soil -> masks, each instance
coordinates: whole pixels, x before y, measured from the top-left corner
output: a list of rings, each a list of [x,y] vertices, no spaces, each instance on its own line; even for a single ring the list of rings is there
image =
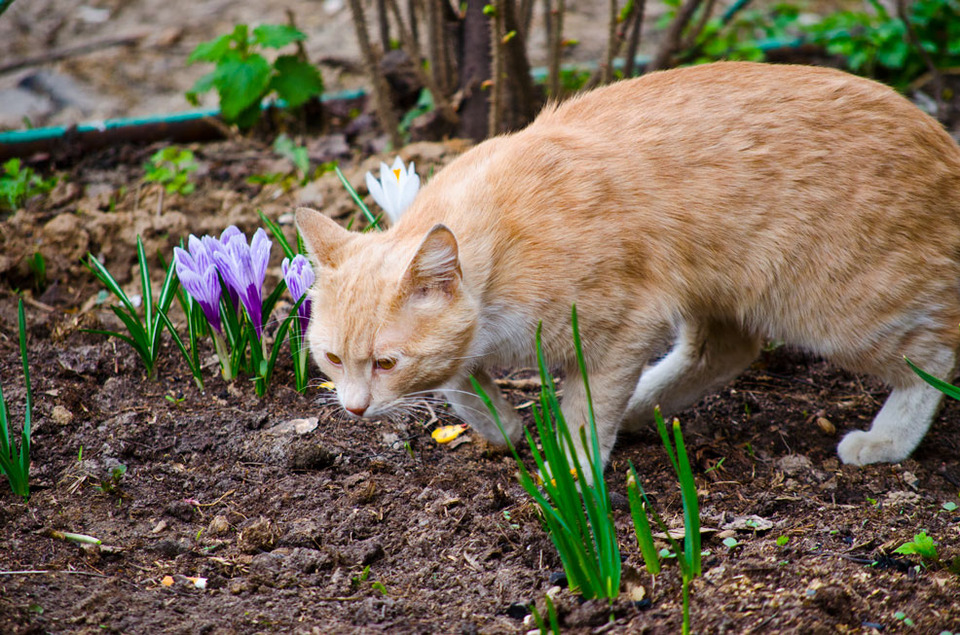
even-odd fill
[[[135,238],[169,260],[172,247],[187,234],[217,233],[232,222],[248,233],[258,226],[257,210],[282,223],[292,238],[290,211],[300,203],[314,204],[345,223],[357,213],[331,172],[306,185],[250,185],[247,176],[291,169],[259,142],[242,139],[194,147],[200,165],[194,194],[160,196],[158,185],[143,184],[141,164],[157,147],[124,147],[89,155],[62,170],[66,177],[49,196],[36,198],[0,224],[0,372],[15,428],[23,421],[24,399],[16,337],[15,291],[25,292],[34,397],[32,491],[29,505],[0,489],[0,632],[212,632],[523,632],[532,628],[524,608],[554,587],[562,567],[530,500],[517,483],[513,459],[468,431],[460,445],[437,445],[429,431],[454,421],[448,413],[404,422],[353,422],[326,405],[317,376],[304,396],[293,390],[292,363],[282,354],[269,394],[260,400],[246,381],[223,383],[205,343],[205,390],[199,391],[173,344],[164,339],[158,378],[151,382],[128,345],[81,330],[119,326],[79,258],[92,251],[135,294]],[[960,404],[949,403],[913,457],[899,465],[841,466],[834,449],[843,432],[866,427],[886,396],[882,387],[794,351],[771,347],[736,383],[680,414],[696,475],[704,525],[704,575],[695,582],[691,611],[695,632],[891,632],[960,630],[960,513],[952,504],[960,503]],[[561,623],[566,632],[679,632],[681,580],[670,562],[658,577],[637,573],[610,611],[603,602],[584,602],[568,589],[555,589]],[[626,569],[643,571],[624,494],[627,465],[632,460],[665,519],[677,528],[682,522],[678,488],[658,438],[653,431],[620,440],[607,472]],[[341,133],[307,140],[314,163],[341,158],[348,178],[365,194],[362,176],[380,157],[362,159],[354,148],[372,144],[370,131],[353,138]],[[402,153],[427,175],[467,147],[455,142],[411,144]],[[520,407],[536,394],[532,370],[508,369],[500,377],[511,400]],[[939,561],[929,563],[893,551],[923,529],[938,542]],[[47,283],[41,287],[25,263],[38,250],[47,262]],[[103,544],[85,547],[56,538],[55,530],[93,535]],[[267,288],[279,278],[280,249],[274,249]]]
[[[83,330],[118,327],[98,284],[80,260],[89,252],[99,257],[130,293],[140,293],[135,267],[136,237],[141,235],[158,284],[158,250],[168,261],[173,247],[189,234],[217,234],[230,223],[249,233],[259,226],[258,211],[279,222],[292,239],[291,210],[308,203],[346,224],[358,214],[332,172],[306,184],[251,185],[248,176],[292,170],[264,141],[237,139],[192,147],[200,166],[192,195],[165,194],[143,180],[143,162],[161,146],[122,146],[38,168],[64,176],[53,192],[0,219],[0,374],[15,430],[23,420],[25,395],[17,345],[16,296],[25,296],[34,402],[31,497],[26,505],[0,483],[0,633],[526,632],[532,628],[525,606],[554,593],[564,632],[680,632],[680,577],[670,561],[655,579],[646,574],[634,539],[624,486],[630,461],[671,527],[682,526],[679,489],[655,431],[620,439],[607,472],[625,566],[624,594],[612,605],[583,599],[560,583],[561,564],[530,500],[516,481],[513,458],[469,432],[449,446],[432,441],[430,430],[455,422],[449,413],[403,422],[354,422],[327,405],[320,375],[303,396],[293,389],[293,364],[282,354],[269,392],[261,399],[244,379],[227,384],[218,376],[211,346],[204,342],[205,390],[199,390],[174,345],[164,338],[157,380],[149,380],[128,345]],[[950,401],[913,457],[899,465],[842,466],[835,445],[847,430],[866,428],[887,395],[884,387],[787,348],[771,347],[737,382],[679,414],[696,474],[704,528],[704,575],[693,584],[692,617],[695,632],[923,632],[960,631],[960,404]],[[292,6],[301,25],[347,56],[353,45],[345,10],[324,12],[336,2],[184,3],[179,0],[123,2],[56,3],[60,17],[79,12],[89,20],[53,20],[51,2],[17,2],[0,23],[5,58],[149,25],[152,32],[134,48],[108,49],[55,65],[58,73],[83,80],[98,96],[88,110],[55,107],[43,123],[73,123],[86,117],[168,111],[204,68],[181,69],[179,63],[195,45],[237,22],[285,21],[284,6]],[[363,195],[363,173],[378,167],[383,143],[360,118],[351,124],[332,119],[332,134],[304,139],[314,166],[335,159]],[[465,149],[465,142],[408,144],[401,153],[427,176]],[[504,369],[498,378],[531,426],[528,403],[538,392],[531,369]],[[922,530],[937,540],[937,562],[894,552]],[[56,537],[62,531],[94,535],[102,544],[84,546]],[[46,282],[31,272],[27,262],[38,251],[46,260]],[[280,250],[274,247],[267,287],[279,279]],[[602,24],[602,10],[579,2],[581,13]],[[101,24],[89,9],[108,9],[112,22]],[[284,300],[273,317],[282,318],[291,306]]]

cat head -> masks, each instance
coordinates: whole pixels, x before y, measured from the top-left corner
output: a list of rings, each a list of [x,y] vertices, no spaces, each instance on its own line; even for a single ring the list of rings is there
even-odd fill
[[[377,418],[402,405],[405,396],[439,387],[463,369],[478,319],[478,306],[463,284],[457,239],[447,227],[439,224],[412,240],[401,237],[392,230],[362,234],[348,231],[317,211],[302,207],[296,211],[297,225],[315,269],[316,281],[311,292],[311,317],[307,338],[315,362],[336,386],[338,399],[343,408],[356,417]]]

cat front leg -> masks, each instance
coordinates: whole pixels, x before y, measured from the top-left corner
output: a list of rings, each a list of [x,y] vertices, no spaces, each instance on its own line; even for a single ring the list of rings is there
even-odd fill
[[[450,404],[459,418],[469,425],[487,440],[497,444],[504,444],[503,437],[487,407],[474,390],[469,375],[454,381],[441,389],[441,393]],[[503,396],[499,389],[485,370],[479,369],[474,372],[473,376],[496,408],[502,426],[511,442],[515,443],[519,441],[522,435],[523,427],[521,417]]]
[[[619,365],[611,368],[587,371],[602,467],[606,466],[615,443],[628,401],[639,378],[643,366]],[[566,373],[562,410],[574,443],[574,448],[588,484],[593,485],[588,457],[592,456],[592,437],[589,425],[589,411],[585,385],[578,368],[568,369]],[[581,427],[587,443],[585,448],[581,441]]]

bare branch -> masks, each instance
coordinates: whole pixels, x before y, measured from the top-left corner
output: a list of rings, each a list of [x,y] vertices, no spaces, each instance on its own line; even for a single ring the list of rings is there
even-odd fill
[[[377,113],[383,132],[389,135],[394,149],[399,149],[403,143],[399,133],[397,118],[390,101],[385,80],[378,67],[379,56],[374,50],[370,42],[361,0],[348,0],[360,48],[373,89]]]

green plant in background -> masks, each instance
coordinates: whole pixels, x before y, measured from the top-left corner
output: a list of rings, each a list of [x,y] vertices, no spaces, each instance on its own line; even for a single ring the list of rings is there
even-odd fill
[[[144,166],[145,172],[144,181],[161,184],[168,193],[177,193],[184,195],[192,193],[196,185],[190,181],[190,174],[198,168],[192,151],[173,146],[169,146],[154,153]]]
[[[555,605],[549,594],[545,594],[544,601],[547,614],[547,620],[544,619],[537,608],[535,603],[530,603],[530,610],[536,625],[541,635],[560,635],[561,631],[559,625],[558,616]]]
[[[571,589],[577,590],[587,599],[604,598],[611,602],[618,597],[620,589],[621,562],[609,495],[603,476],[603,469],[588,379],[579,332],[575,305],[572,310],[572,327],[577,360],[587,397],[589,433],[580,426],[580,446],[587,449],[588,465],[581,465],[570,430],[561,409],[554,382],[543,354],[540,326],[536,335],[536,352],[542,387],[539,404],[533,404],[532,409],[542,449],[542,454],[530,431],[525,429],[525,436],[543,481],[541,490],[504,432],[495,408],[476,380],[472,380],[474,389],[487,406],[517,463],[521,485],[538,505],[549,536],[558,551]],[[587,485],[587,473],[594,485]]]
[[[34,290],[41,293],[47,286],[47,274],[46,261],[41,252],[36,251],[33,256],[28,259],[28,267],[32,274],[34,279]]]
[[[306,39],[305,34],[293,27],[284,25],[260,25],[251,30],[246,24],[238,24],[232,32],[198,45],[188,58],[188,63],[207,62],[215,64],[215,70],[200,78],[186,96],[192,104],[197,105],[199,94],[214,90],[219,93],[221,114],[225,121],[237,124],[242,130],[251,127],[259,119],[262,100],[274,93],[293,109],[322,94],[323,82],[319,70],[298,54],[280,55],[272,64],[258,51],[264,49],[279,49]]]
[[[929,69],[924,54],[933,66],[939,69],[957,66],[960,62],[960,3],[955,0],[918,0],[909,5],[906,17],[916,37],[916,45],[912,45],[908,27],[899,16],[891,15],[878,0],[866,0],[871,11],[840,11],[830,14],[818,22],[803,28],[813,42],[824,46],[829,53],[843,57],[850,71],[885,81],[902,90]]]
[[[144,365],[149,378],[156,378],[156,364],[159,358],[161,337],[166,315],[176,294],[177,280],[173,267],[168,268],[157,302],[154,302],[148,267],[142,241],[138,234],[137,241],[137,251],[141,284],[141,302],[143,306],[143,318],[141,318],[133,299],[129,297],[102,263],[90,253],[86,265],[107,289],[121,302],[121,306],[111,305],[111,309],[127,329],[127,334],[112,331],[83,329],[84,331],[118,338],[130,344],[137,353]]]
[[[671,548],[663,555],[675,558],[681,571],[683,619],[682,632],[686,635],[690,633],[690,591],[692,580],[701,574],[701,542],[699,509],[696,486],[678,419],[673,419],[673,443],[658,407],[655,411],[656,426],[680,484],[684,521],[684,542],[682,547],[671,535],[667,526],[653,508],[638,478],[634,466],[630,463],[627,484],[628,495],[637,541],[648,572],[655,575],[660,571],[659,553],[655,547],[649,519],[650,517],[666,535]]]
[[[781,2],[762,10],[754,9],[733,12],[729,11],[722,16],[710,19],[697,37],[692,50],[693,63],[705,63],[718,60],[763,61],[767,55],[761,45],[765,42],[776,42],[785,44],[797,40],[799,31],[797,24],[800,13],[799,8],[791,3]]]
[[[0,175],[0,209],[16,210],[27,200],[33,196],[49,192],[58,182],[57,176],[44,179],[36,174],[34,170],[28,166],[24,166],[19,158],[13,158],[3,163]]]
[[[895,553],[905,555],[918,555],[926,562],[935,562],[939,560],[939,556],[936,547],[936,542],[923,531],[915,535],[912,541],[908,541],[893,551]]]
[[[0,472],[6,473],[12,491],[26,502],[29,497],[29,478],[32,410],[32,393],[27,358],[25,317],[22,298],[18,303],[18,316],[19,342],[26,393],[25,411],[20,444],[19,453],[15,453],[9,432],[9,411],[0,386]]]

